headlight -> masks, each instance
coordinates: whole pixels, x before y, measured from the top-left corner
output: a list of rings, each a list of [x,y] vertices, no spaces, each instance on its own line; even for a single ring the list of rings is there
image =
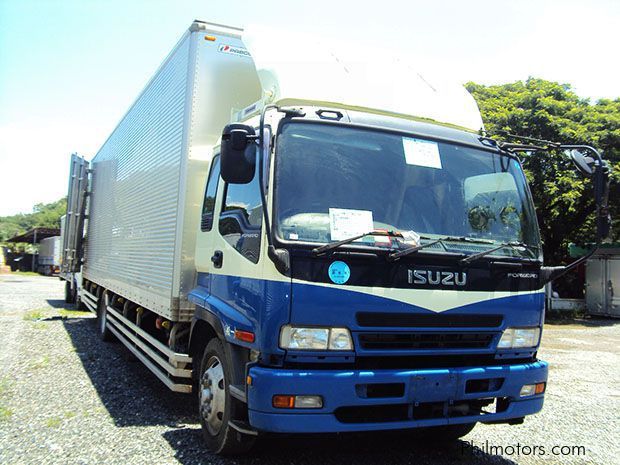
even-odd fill
[[[539,326],[534,328],[507,328],[503,333],[497,347],[499,349],[522,348],[532,348],[537,346],[540,338],[540,330]]]
[[[280,338],[280,347],[284,349],[313,350],[352,350],[352,342],[349,330],[346,328],[309,328],[288,326],[284,326],[281,331]]]

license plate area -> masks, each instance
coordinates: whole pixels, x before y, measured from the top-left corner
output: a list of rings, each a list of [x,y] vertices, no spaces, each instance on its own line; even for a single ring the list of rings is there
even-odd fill
[[[422,402],[428,403],[431,402],[441,402],[452,401],[456,398],[457,392],[458,380],[456,375],[449,372],[430,375],[419,374],[412,377],[410,385],[410,400],[415,404]]]

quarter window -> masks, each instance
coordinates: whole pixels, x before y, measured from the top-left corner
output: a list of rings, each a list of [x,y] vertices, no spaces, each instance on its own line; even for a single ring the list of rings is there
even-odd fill
[[[213,159],[205,193],[201,219],[201,231],[211,231],[213,224],[215,204],[217,189],[219,183],[220,173],[219,155]]]

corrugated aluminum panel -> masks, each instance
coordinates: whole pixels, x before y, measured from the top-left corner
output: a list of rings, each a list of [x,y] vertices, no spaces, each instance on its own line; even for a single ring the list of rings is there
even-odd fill
[[[186,157],[184,131],[187,114],[187,94],[190,87],[188,72],[191,35],[186,34],[93,159],[92,192],[86,243],[85,277],[149,308],[173,318],[179,300],[172,294],[175,258],[175,249],[182,159]]]
[[[258,100],[262,96],[259,81],[251,56],[228,53],[230,46],[239,51],[242,47],[239,30],[206,23],[194,23],[94,158],[84,273],[84,277],[172,320],[189,321],[195,308],[187,300],[187,295],[195,283],[195,246],[206,179],[212,155],[212,148],[232,114]],[[205,32],[217,36],[217,41],[204,40]]]

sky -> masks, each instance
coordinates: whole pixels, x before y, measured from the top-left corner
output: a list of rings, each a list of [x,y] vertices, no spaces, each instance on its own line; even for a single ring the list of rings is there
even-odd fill
[[[531,76],[571,84],[578,95],[592,100],[620,97],[620,62],[618,58],[620,3],[616,0],[407,0],[375,1],[359,0],[225,0],[0,0],[0,216],[31,211],[34,204],[52,202],[66,195],[69,157],[74,152],[92,158],[162,61],[194,19],[245,27],[254,25],[282,32],[282,40],[293,40],[296,32],[332,41],[344,41],[348,46],[386,49],[390,54],[414,57],[422,69],[431,69],[461,82],[473,81],[489,85],[524,80]]]

